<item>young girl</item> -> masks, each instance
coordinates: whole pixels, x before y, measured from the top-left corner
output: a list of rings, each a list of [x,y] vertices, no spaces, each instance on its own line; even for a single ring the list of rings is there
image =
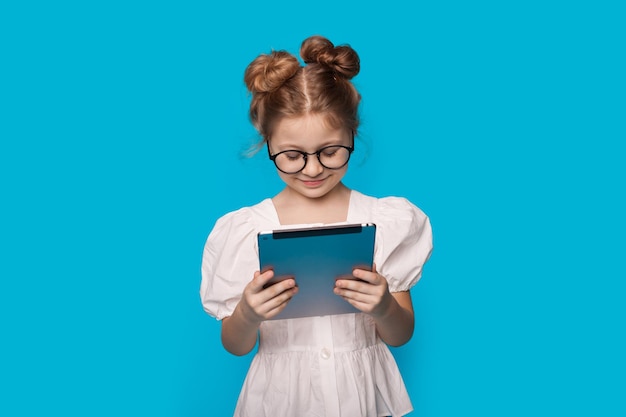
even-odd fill
[[[247,67],[244,79],[251,94],[250,119],[260,134],[285,188],[272,198],[227,214],[217,221],[206,243],[202,264],[201,299],[207,313],[222,321],[222,344],[234,355],[246,355],[260,342],[236,405],[235,416],[261,417],[266,416],[401,416],[410,412],[412,407],[400,373],[387,345],[398,346],[408,342],[413,333],[414,317],[410,289],[419,279],[432,248],[431,226],[425,214],[405,199],[396,197],[373,198],[350,189],[342,183],[357,133],[360,96],[350,80],[359,73],[360,65],[358,55],[350,46],[335,46],[324,37],[314,36],[303,41],[300,52],[304,66],[291,54],[281,51],[260,55]],[[361,313],[268,321],[292,301],[297,302],[297,277],[263,288],[273,275],[271,270],[260,274],[256,239],[258,231],[300,226],[369,222],[377,224],[374,271],[355,269],[352,274],[360,280],[337,280],[334,292],[358,309]]]

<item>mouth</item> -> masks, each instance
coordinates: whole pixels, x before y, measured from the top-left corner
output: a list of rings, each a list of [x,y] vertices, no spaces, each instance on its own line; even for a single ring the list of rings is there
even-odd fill
[[[301,180],[302,182],[306,187],[313,188],[320,186],[323,183],[325,179],[319,179],[315,180]]]

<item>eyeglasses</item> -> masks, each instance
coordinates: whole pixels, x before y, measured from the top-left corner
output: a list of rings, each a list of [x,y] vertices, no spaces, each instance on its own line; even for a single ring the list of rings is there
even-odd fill
[[[319,162],[324,168],[331,169],[339,169],[345,166],[348,162],[351,154],[355,149],[352,147],[337,145],[333,145],[324,147],[315,152],[309,153],[298,150],[285,150],[273,155],[270,152],[268,143],[268,151],[269,159],[273,161],[278,170],[286,174],[294,174],[300,172],[306,167],[307,161],[309,155],[316,155]]]

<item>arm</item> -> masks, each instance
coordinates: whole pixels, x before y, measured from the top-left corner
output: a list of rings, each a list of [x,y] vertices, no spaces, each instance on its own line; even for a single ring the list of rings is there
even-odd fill
[[[414,315],[411,297],[409,291],[390,293],[388,287],[386,279],[376,272],[375,267],[373,271],[358,269],[353,270],[353,275],[361,280],[340,280],[336,281],[335,293],[341,296],[356,308],[368,314],[374,319],[377,331],[383,341],[392,346],[399,346],[408,342],[412,338],[414,327]]]
[[[283,310],[289,301],[297,291],[295,280],[289,279],[282,281],[264,289],[263,287],[273,276],[273,271],[269,270],[263,273],[255,272],[254,278],[245,288],[240,301],[231,316],[223,319],[221,333],[222,343],[225,349],[231,353],[240,356],[249,353],[256,344],[259,327],[262,321],[272,318]]]
[[[390,304],[387,312],[378,317],[374,316],[377,330],[382,340],[392,346],[400,346],[406,343],[411,339],[414,329],[414,315],[410,291],[401,292],[391,293],[393,300]]]

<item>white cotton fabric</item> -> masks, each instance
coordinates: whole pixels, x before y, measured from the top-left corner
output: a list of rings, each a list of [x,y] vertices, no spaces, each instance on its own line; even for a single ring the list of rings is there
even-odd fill
[[[413,409],[397,365],[390,351],[377,335],[373,320],[365,313],[267,321],[261,324],[259,348],[251,364],[235,410],[235,417],[293,416],[314,417],[403,416]],[[259,268],[257,241],[257,232],[295,226],[281,226],[271,199],[266,199],[256,205],[228,213],[217,221],[206,243],[202,263],[201,299],[206,313],[220,320],[231,315],[239,301],[244,288]],[[379,273],[388,279],[390,292],[408,291],[420,279],[423,266],[432,252],[432,232],[428,217],[406,199],[397,197],[373,198],[352,190],[346,223],[375,223],[377,227],[374,259]]]

